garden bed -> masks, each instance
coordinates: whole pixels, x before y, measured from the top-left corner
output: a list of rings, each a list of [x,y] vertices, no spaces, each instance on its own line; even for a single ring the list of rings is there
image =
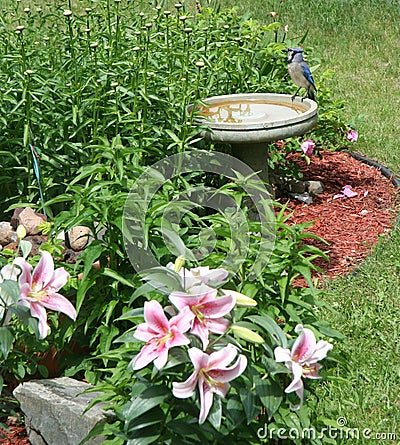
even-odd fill
[[[288,222],[293,224],[314,221],[308,231],[318,235],[325,239],[330,244],[326,244],[313,240],[309,241],[323,250],[329,256],[330,264],[321,259],[316,262],[326,272],[314,275],[323,279],[351,273],[371,251],[378,241],[380,236],[390,231],[394,227],[396,216],[396,203],[397,189],[390,179],[382,175],[378,168],[366,164],[356,159],[346,152],[321,152],[321,159],[312,158],[309,166],[301,155],[293,155],[292,160],[300,166],[304,180],[318,180],[323,182],[325,189],[323,193],[313,198],[313,203],[308,205],[292,199],[288,200],[282,198],[280,202],[288,202],[288,206],[293,212]],[[24,426],[17,422],[15,417],[11,417],[7,423],[10,430],[0,441],[0,445],[30,445]],[[357,196],[350,198],[333,198],[346,185],[351,185]],[[294,284],[302,286],[306,284],[303,280],[298,279]]]

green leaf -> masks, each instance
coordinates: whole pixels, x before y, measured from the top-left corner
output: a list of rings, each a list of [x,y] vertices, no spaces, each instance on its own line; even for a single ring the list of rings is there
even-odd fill
[[[160,435],[160,430],[159,425],[155,426],[144,428],[139,431],[134,431],[132,435],[126,443],[126,445],[145,445],[158,443],[157,440]]]
[[[257,406],[255,394],[247,389],[243,388],[241,388],[239,392],[240,397],[244,410],[246,414],[247,421],[247,425],[254,421],[259,411],[259,407]]]
[[[19,241],[19,246],[21,250],[23,258],[27,258],[32,249],[32,243],[28,241],[22,240]]]
[[[135,291],[132,295],[129,301],[129,304],[131,304],[139,297],[144,295],[149,292],[154,291],[154,287],[152,284],[148,283],[145,283],[138,288]]]
[[[80,284],[77,291],[76,304],[76,310],[78,314],[80,312],[79,311],[83,303],[85,297],[88,290],[93,287],[96,283],[96,279],[94,277],[90,277],[80,281]]]
[[[101,255],[105,248],[101,240],[95,240],[89,244],[82,253],[81,257],[84,261],[84,268],[83,272],[82,281],[84,281],[91,270],[92,270],[93,264]]]
[[[221,397],[216,395],[214,397],[213,404],[210,411],[208,416],[207,419],[211,424],[217,431],[219,430],[221,426],[222,414],[222,408]]]
[[[130,421],[136,418],[155,407],[160,405],[170,394],[169,388],[159,385],[161,386],[154,386],[150,387],[145,390],[138,396],[131,399],[131,401],[126,404],[123,413],[126,420]]]
[[[109,277],[119,282],[124,285],[128,286],[132,288],[136,288],[136,286],[130,281],[126,279],[113,270],[108,268],[105,268],[103,272],[104,275]]]
[[[227,419],[229,423],[232,423],[232,427],[235,428],[239,425],[244,421],[243,410],[243,405],[239,399],[231,396],[228,400],[226,407],[226,409]]]
[[[202,426],[195,424],[184,419],[180,419],[171,421],[167,424],[168,430],[171,430],[183,437],[199,438],[196,442],[192,439],[192,443],[203,443],[207,443],[207,440],[203,432]],[[188,442],[183,442],[186,443]]]
[[[12,348],[14,340],[14,336],[6,326],[2,326],[1,328],[0,326],[0,350],[5,360]]]
[[[313,321],[313,326],[317,328],[320,332],[322,334],[328,337],[334,338],[343,341],[345,340],[345,336],[341,333],[335,329],[331,327],[330,323],[326,321],[322,320],[314,322]]]
[[[39,336],[38,323],[38,319],[31,316],[29,308],[18,304],[15,305],[11,306],[10,305],[9,310],[16,315],[29,327],[35,332],[37,336]]]
[[[140,416],[134,419],[127,423],[125,427],[128,432],[128,436],[132,438],[132,432],[136,430],[142,430],[148,427],[156,424],[158,425],[163,422],[165,417],[164,413],[160,407],[157,406]]]
[[[4,280],[0,285],[0,292],[3,294],[2,297],[8,297],[11,301],[15,303],[17,302],[20,295],[19,288],[19,286],[17,282],[13,280]]]
[[[102,164],[92,164],[94,165],[89,165],[81,168],[79,174],[70,182],[70,186],[76,183],[77,183],[83,179],[100,172],[105,172],[106,168],[106,166]]]
[[[273,340],[275,342],[280,346],[286,349],[287,345],[287,340],[285,334],[275,321],[267,314],[263,314],[262,316],[257,315],[245,317],[260,326],[266,331]]]
[[[264,380],[257,376],[253,379],[256,387],[256,391],[262,403],[266,409],[269,420],[273,417],[274,413],[278,410],[281,403],[283,399],[283,393],[281,387],[277,383],[272,380],[264,379]]]
[[[123,320],[130,320],[134,322],[141,321],[144,317],[144,309],[143,307],[139,307],[128,311],[124,313],[114,321]]]

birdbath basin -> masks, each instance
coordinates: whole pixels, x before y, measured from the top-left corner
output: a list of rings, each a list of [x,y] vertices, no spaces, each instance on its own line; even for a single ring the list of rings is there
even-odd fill
[[[317,105],[314,101],[297,97],[292,100],[292,95],[263,93],[254,93],[250,94],[238,94],[215,96],[203,100],[204,105],[195,110],[194,122],[198,124],[206,124],[212,131],[202,131],[202,137],[217,142],[229,143],[232,147],[232,154],[247,164],[255,171],[260,171],[259,175],[263,181],[268,182],[267,158],[268,154],[266,143],[304,134],[316,125],[318,117]],[[189,112],[193,110],[193,105],[189,107]]]

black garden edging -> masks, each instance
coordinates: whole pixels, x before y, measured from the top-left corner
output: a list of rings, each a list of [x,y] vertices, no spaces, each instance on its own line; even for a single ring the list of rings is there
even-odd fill
[[[382,174],[382,175],[391,180],[392,183],[395,187],[400,188],[400,180],[396,178],[394,174],[387,168],[378,162],[370,159],[358,153],[357,153],[349,151],[348,152],[353,158],[366,164],[377,168]]]

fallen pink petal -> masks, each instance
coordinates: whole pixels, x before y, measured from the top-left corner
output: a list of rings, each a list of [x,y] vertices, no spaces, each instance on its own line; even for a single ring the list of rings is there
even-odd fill
[[[333,199],[342,198],[350,198],[354,197],[358,195],[358,193],[352,190],[352,186],[351,185],[347,185],[343,187],[341,193],[337,194],[333,196]]]

